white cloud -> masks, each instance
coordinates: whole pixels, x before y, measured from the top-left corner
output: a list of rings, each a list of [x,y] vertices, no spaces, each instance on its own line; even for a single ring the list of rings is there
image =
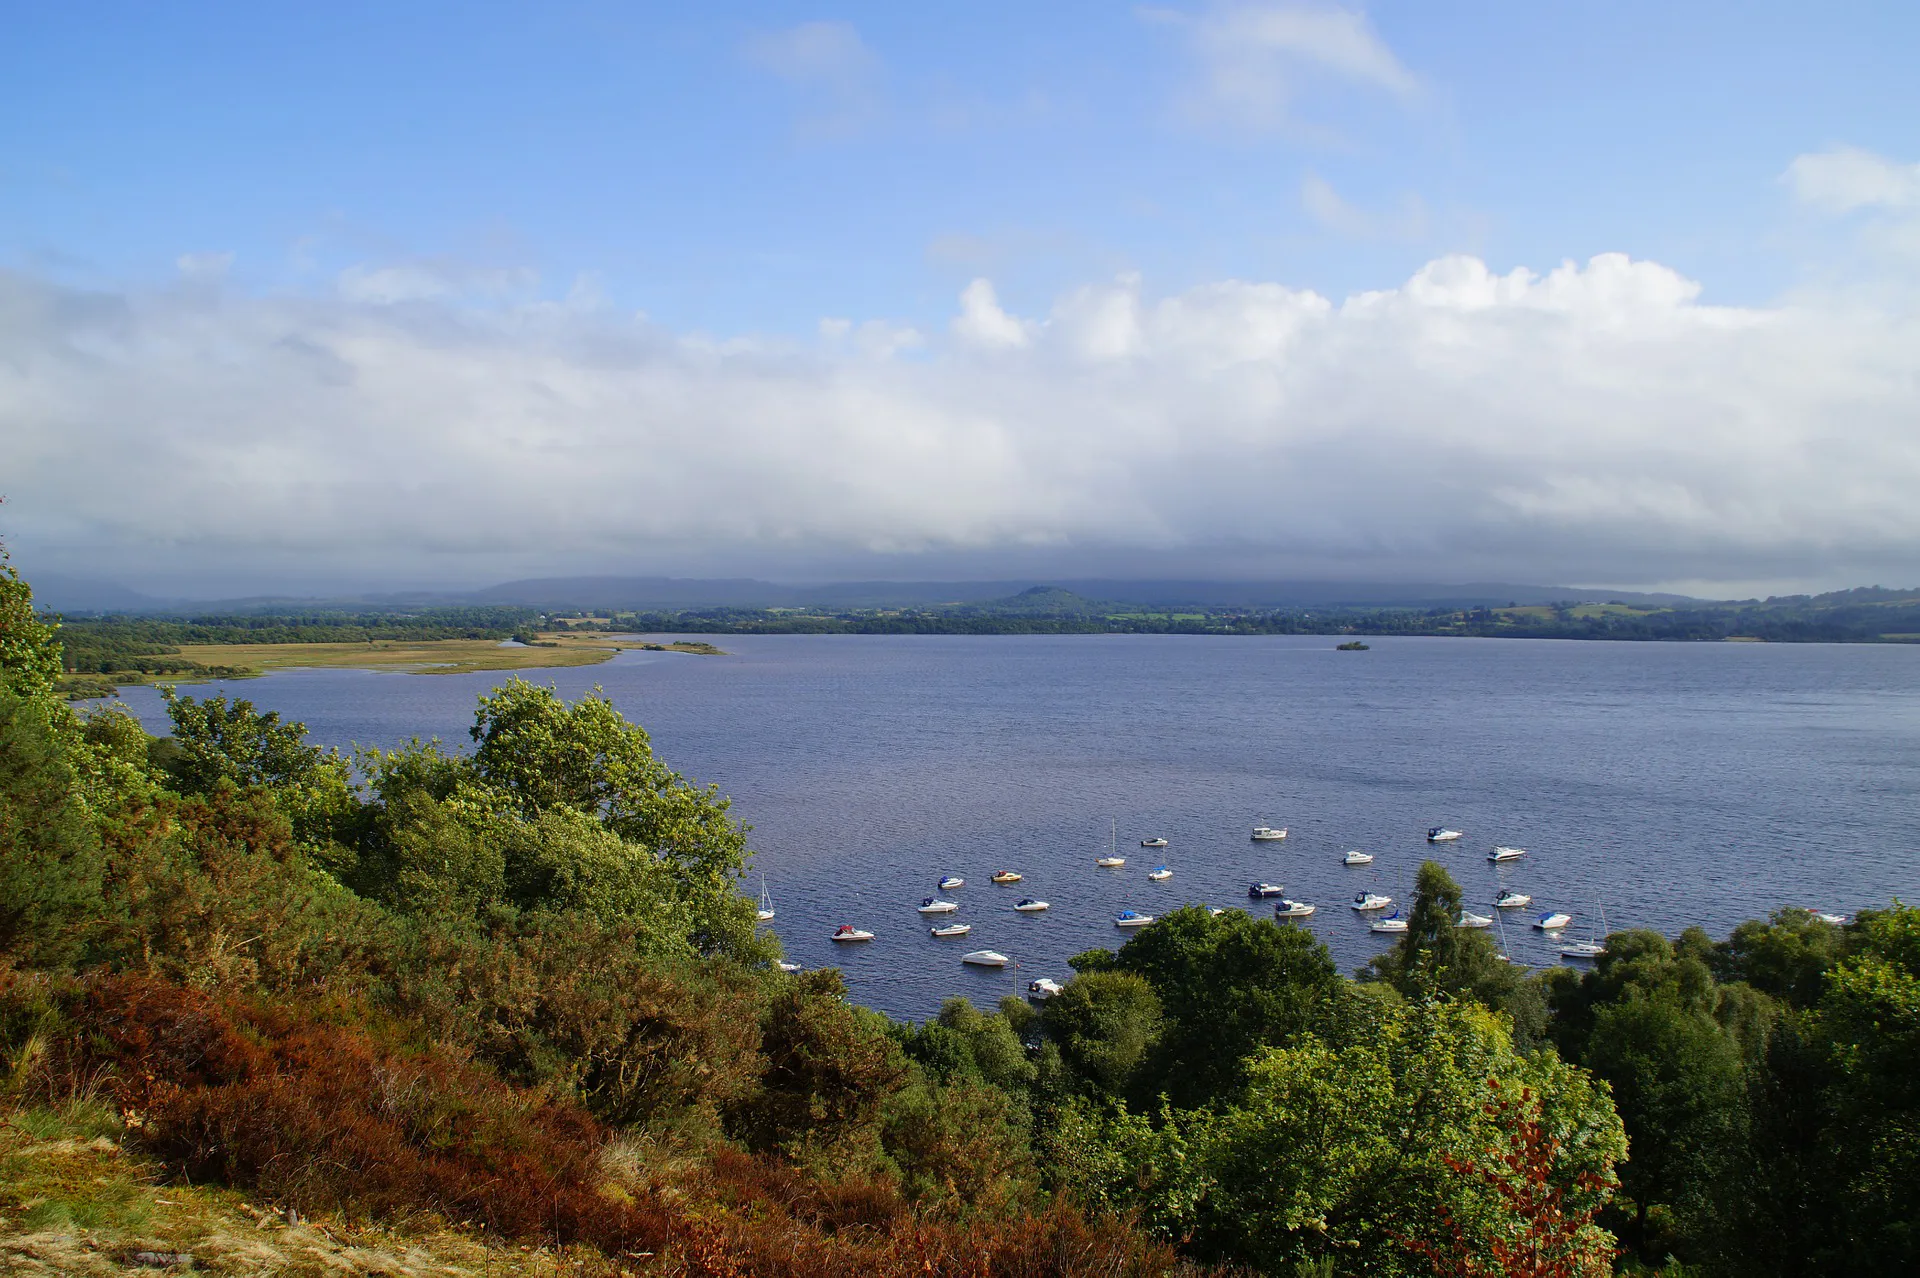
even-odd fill
[[[972,281],[963,291],[960,298],[961,311],[951,324],[953,333],[965,343],[983,347],[1019,347],[1028,344],[1030,325],[1007,313],[999,304],[994,286],[988,279],[980,278]]]
[[[1185,30],[1198,65],[1199,81],[1184,105],[1192,117],[1258,131],[1321,132],[1299,120],[1294,106],[1306,83],[1314,78],[1336,80],[1410,101],[1420,93],[1420,81],[1382,41],[1362,10],[1332,5],[1288,3],[1230,3],[1217,5],[1196,17],[1158,9],[1142,11],[1142,17]]]
[[[1867,208],[1900,211],[1920,209],[1920,164],[1903,164],[1855,147],[1836,147],[1824,152],[1802,154],[1794,159],[1782,177],[1800,200],[1828,212],[1845,213]]]
[[[786,29],[753,33],[741,44],[741,55],[748,63],[787,82],[807,100],[797,125],[801,135],[813,139],[844,138],[860,132],[875,123],[881,112],[879,85],[882,62],[853,26],[845,22],[811,21]]]
[[[176,260],[176,268],[183,279],[193,281],[216,282],[225,278],[236,256],[231,252],[193,252],[180,255]]]
[[[390,289],[301,298],[187,290],[105,295],[0,273],[0,427],[10,536],[22,565],[296,584],[309,579],[466,583],[553,571],[836,573],[902,577],[1001,570],[1533,580],[1920,580],[1920,327],[1914,307],[1862,311],[1808,297],[1763,309],[1703,306],[1697,284],[1661,264],[1606,255],[1539,274],[1444,257],[1396,287],[1336,300],[1278,283],[1222,281],[1159,297],[1131,276],[1068,291],[1037,319],[1008,313],[985,278],[966,286],[950,331],[911,359],[884,358],[925,337],[900,325],[826,321],[820,344],[682,337],[610,308],[427,295],[389,306]]]
[[[1419,240],[1426,235],[1427,221],[1424,203],[1411,192],[1402,198],[1398,209],[1391,213],[1376,213],[1357,206],[1344,199],[1325,179],[1309,171],[1302,181],[1302,205],[1324,228],[1354,239]]]

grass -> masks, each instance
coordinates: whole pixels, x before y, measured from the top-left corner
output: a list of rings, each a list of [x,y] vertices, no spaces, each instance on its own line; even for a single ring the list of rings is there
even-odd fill
[[[203,665],[241,670],[244,677],[284,669],[313,668],[351,668],[442,674],[584,666],[605,662],[622,650],[635,649],[714,655],[725,655],[711,644],[696,642],[661,643],[618,641],[603,635],[540,633],[538,647],[504,643],[494,640],[390,640],[359,643],[226,644],[184,645],[180,655]],[[195,682],[183,674],[144,679],[118,674],[106,678],[119,685],[142,682]]]
[[[406,1232],[361,1226],[331,1217],[304,1219],[252,1201],[244,1194],[166,1181],[157,1165],[121,1146],[119,1118],[103,1106],[81,1101],[61,1107],[0,1108],[0,1270],[18,1275],[125,1275],[138,1253],[193,1257],[191,1262],[154,1271],[343,1278],[380,1274],[403,1278],[451,1278],[455,1275],[562,1274],[607,1278],[623,1269],[588,1248],[532,1247],[479,1238],[427,1219]]]
[[[1571,618],[1584,619],[1613,616],[1645,616],[1670,610],[1660,608],[1608,603],[1582,603],[1566,611]],[[1504,618],[1512,620],[1548,621],[1556,616],[1555,610],[1546,604],[1496,608],[1494,612]]]

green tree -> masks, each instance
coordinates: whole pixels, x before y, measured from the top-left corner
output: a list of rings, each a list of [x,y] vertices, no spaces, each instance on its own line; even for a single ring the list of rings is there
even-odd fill
[[[56,625],[41,618],[35,610],[31,588],[12,565],[4,543],[0,543],[0,682],[26,697],[51,696],[61,669],[61,651]]]
[[[1162,1005],[1149,982],[1133,972],[1117,971],[1087,971],[1076,976],[1045,1004],[1040,1018],[1049,1041],[1056,1045],[1064,1064],[1078,1079],[1111,1097],[1124,1097],[1162,1031]]]
[[[1233,910],[1217,916],[1191,905],[1165,915],[1129,940],[1113,961],[1114,969],[1146,978],[1164,1012],[1162,1029],[1133,1088],[1135,1101],[1150,1108],[1162,1093],[1178,1108],[1195,1108],[1229,1094],[1243,1082],[1243,1063],[1256,1049],[1285,1043],[1323,1021],[1342,984],[1328,950],[1307,931]]]
[[[101,893],[102,851],[96,832],[75,793],[75,776],[67,757],[67,744],[49,723],[50,716],[69,713],[61,706],[51,704],[46,694],[27,696],[0,684],[0,954],[29,967],[57,967],[73,961],[100,920],[104,907]]]

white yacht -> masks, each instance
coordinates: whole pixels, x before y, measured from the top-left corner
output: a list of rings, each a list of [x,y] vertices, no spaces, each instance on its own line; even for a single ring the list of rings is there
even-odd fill
[[[1260,825],[1253,828],[1251,835],[1252,841],[1281,841],[1287,838],[1289,831],[1285,828],[1276,828]]]
[[[959,907],[957,902],[930,897],[925,899],[915,908],[924,915],[941,914],[956,912]]]
[[[950,890],[962,887],[966,884],[964,878],[954,875],[946,875],[939,880],[937,887],[941,890]]]
[[[1048,902],[1029,897],[1021,900],[1013,907],[1014,911],[1031,913],[1044,912],[1050,907]]]
[[[830,940],[837,942],[867,942],[873,940],[875,935],[871,932],[856,928],[849,924],[842,924],[831,935]]]
[[[1466,929],[1486,929],[1491,927],[1493,923],[1493,916],[1482,916],[1463,910],[1454,923],[1454,927]]]
[[[1126,858],[1115,855],[1110,855],[1097,858],[1095,863],[1098,867],[1107,868],[1120,868],[1126,864]]]
[[[1507,909],[1524,908],[1532,903],[1532,895],[1504,888],[1497,896],[1493,906],[1498,909]]]
[[[1118,868],[1125,865],[1125,859],[1117,854],[1117,820],[1110,831],[1110,849],[1108,855],[1096,858],[1096,865],[1105,868]]]
[[[782,959],[778,961],[776,965],[779,971],[790,973],[801,971],[801,965],[793,962]]]
[[[1564,912],[1552,911],[1540,915],[1534,922],[1532,926],[1537,930],[1546,931],[1558,931],[1563,929],[1571,923],[1572,919],[1570,915]]]
[[[1408,922],[1397,911],[1392,914],[1376,919],[1369,924],[1370,930],[1375,933],[1392,934],[1405,933],[1408,929]]]
[[[775,912],[766,883],[765,875],[762,874],[762,888],[756,913],[757,922],[766,922],[775,919]]]
[[[1283,897],[1275,904],[1274,913],[1277,918],[1296,918],[1312,916],[1316,908],[1313,904],[1293,900]]]
[[[1374,855],[1360,850],[1350,850],[1343,855],[1342,860],[1343,865],[1351,866],[1371,864],[1374,860]]]
[[[1115,917],[1115,926],[1124,929],[1143,927],[1154,922],[1154,916],[1141,914],[1131,910],[1124,910]]]
[[[1173,873],[1167,866],[1159,866],[1148,873],[1147,878],[1153,881],[1164,881],[1169,880],[1173,877]]]
[[[1392,904],[1392,897],[1370,891],[1364,891],[1356,894],[1351,903],[1351,908],[1357,911],[1371,911],[1384,909]]]
[[[1007,956],[993,950],[978,950],[963,955],[961,961],[965,964],[984,967],[1003,968],[1010,962]]]
[[[1504,862],[1517,860],[1527,856],[1527,851],[1522,848],[1500,845],[1492,848],[1487,858],[1491,862]]]
[[[1284,886],[1263,881],[1255,883],[1249,886],[1248,893],[1249,898],[1261,898],[1279,896],[1284,892]]]
[[[1822,911],[1815,908],[1809,907],[1807,911],[1813,918],[1825,923],[1838,926],[1847,924],[1848,919],[1845,915]]]
[[[934,927],[930,929],[930,935],[937,938],[959,936],[968,934],[971,930],[971,925],[963,922],[956,922]]]
[[[1144,848],[1159,849],[1169,846],[1167,838],[1156,836],[1140,840],[1140,846]]]
[[[1028,989],[1029,997],[1037,1001],[1043,1001],[1061,993],[1063,988],[1060,983],[1050,978],[1042,977],[1029,982]]]
[[[1431,843],[1435,843],[1457,841],[1465,836],[1462,831],[1441,827],[1431,827],[1426,834],[1426,840]]]
[[[1563,957],[1571,959],[1592,960],[1605,955],[1606,949],[1604,943],[1590,940],[1569,943],[1559,947],[1559,952]]]
[[[1023,877],[1020,873],[1004,869],[994,872],[990,877],[992,882],[996,884],[1008,884],[1021,881]]]

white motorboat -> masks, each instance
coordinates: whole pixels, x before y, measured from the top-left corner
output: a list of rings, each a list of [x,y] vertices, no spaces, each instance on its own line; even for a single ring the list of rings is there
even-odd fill
[[[1285,828],[1275,828],[1262,825],[1253,828],[1251,835],[1252,841],[1280,841],[1287,838],[1289,831]]]
[[[1004,869],[994,872],[990,877],[992,882],[996,884],[1008,884],[1021,881],[1023,877],[1020,873]]]
[[[1491,927],[1493,923],[1493,916],[1482,916],[1463,910],[1454,923],[1454,927],[1466,929],[1486,929]]]
[[[1168,867],[1160,866],[1148,873],[1147,878],[1153,881],[1164,881],[1169,880],[1173,877],[1173,873]]]
[[[1532,926],[1537,930],[1546,931],[1557,931],[1565,928],[1571,923],[1572,919],[1570,915],[1563,912],[1552,911],[1540,915],[1534,922]]]
[[[1523,908],[1531,904],[1533,898],[1529,894],[1507,889],[1503,889],[1497,896],[1493,906],[1498,909],[1508,909]]]
[[[841,924],[829,938],[836,942],[866,942],[874,939],[874,934],[869,931],[855,928],[849,924]]]
[[[950,890],[962,887],[966,884],[964,878],[954,875],[946,875],[939,880],[937,887],[941,890]]]
[[[1365,891],[1356,894],[1351,903],[1351,908],[1361,912],[1385,909],[1392,904],[1392,897],[1369,891]]]
[[[1277,918],[1297,918],[1311,916],[1315,911],[1316,907],[1311,904],[1282,897],[1275,905],[1274,913]]]
[[[796,963],[785,960],[779,960],[776,965],[779,971],[790,973],[801,971],[801,965]]]
[[[930,929],[930,935],[937,938],[951,937],[965,935],[971,932],[971,924],[955,922],[940,926],[936,926]]]
[[[1021,900],[1013,907],[1014,911],[1031,913],[1044,912],[1050,907],[1048,902],[1029,897]]]
[[[1154,916],[1141,914],[1131,910],[1124,910],[1115,917],[1115,926],[1122,929],[1143,927],[1154,922]]]
[[[1527,855],[1527,851],[1522,848],[1500,845],[1492,848],[1487,858],[1491,862],[1506,862],[1521,859]]]
[[[1042,1001],[1055,996],[1062,992],[1063,987],[1060,983],[1050,978],[1038,978],[1029,982],[1028,989],[1029,998]]]
[[[1140,846],[1144,848],[1151,848],[1153,849],[1164,848],[1168,846],[1168,840],[1163,837],[1151,837],[1140,840]]]
[[[915,908],[924,915],[941,914],[955,912],[959,908],[956,902],[930,897],[925,899]]]
[[[984,967],[1003,968],[1009,963],[1008,957],[998,952],[990,950],[978,950],[963,955],[961,961],[965,964]]]
[[[1848,916],[1819,910],[1810,906],[1807,911],[1813,918],[1825,923],[1838,926],[1848,923]]]
[[[1248,893],[1249,898],[1261,898],[1279,896],[1284,892],[1284,886],[1266,882],[1257,882],[1249,886]]]
[[[1462,831],[1441,827],[1431,827],[1426,834],[1426,840],[1431,843],[1435,843],[1457,841],[1465,836]]]
[[[1368,924],[1373,933],[1391,934],[1405,933],[1408,929],[1408,921],[1397,912],[1377,919]]]
[[[1581,960],[1592,960],[1605,955],[1607,949],[1603,943],[1590,940],[1566,944],[1559,947],[1559,953],[1565,958]]]
[[[1351,866],[1371,864],[1375,859],[1373,854],[1358,850],[1349,850],[1342,858],[1342,864]]]
[[[762,888],[756,913],[757,922],[765,922],[773,920],[775,916],[775,911],[766,884],[765,875],[762,874]]]

